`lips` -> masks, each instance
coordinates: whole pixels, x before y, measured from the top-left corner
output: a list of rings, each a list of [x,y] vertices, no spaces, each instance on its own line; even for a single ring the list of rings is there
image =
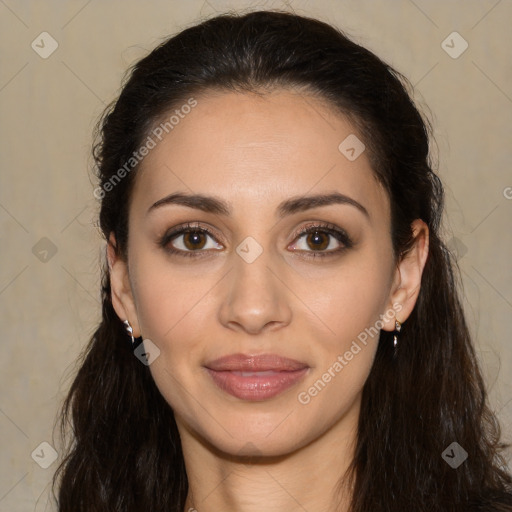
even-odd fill
[[[304,378],[309,368],[307,364],[291,359],[272,354],[255,355],[235,354],[217,359],[206,364],[205,367],[215,384],[223,391],[242,400],[257,401],[269,399],[282,393],[296,384]]]

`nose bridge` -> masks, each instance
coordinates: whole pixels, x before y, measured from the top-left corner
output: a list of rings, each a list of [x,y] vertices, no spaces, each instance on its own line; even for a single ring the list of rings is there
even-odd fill
[[[268,324],[285,324],[289,322],[291,315],[287,294],[282,283],[274,274],[278,274],[277,266],[279,266],[278,258],[273,258],[273,251],[249,235],[238,245],[232,255],[233,270],[230,274],[228,289],[220,310],[220,319],[224,325],[233,327],[235,324],[240,328],[253,333],[262,329]]]

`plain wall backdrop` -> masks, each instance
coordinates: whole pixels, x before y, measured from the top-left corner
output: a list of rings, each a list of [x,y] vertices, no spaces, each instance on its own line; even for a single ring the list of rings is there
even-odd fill
[[[28,1],[0,0],[0,167],[0,299],[2,334],[0,417],[0,512],[51,511],[47,498],[50,481],[58,461],[43,469],[51,459],[51,448],[45,442],[59,450],[52,437],[55,416],[74,375],[76,358],[90,337],[100,317],[99,288],[99,260],[105,249],[95,224],[99,204],[94,197],[90,155],[93,128],[104,107],[117,96],[125,70],[170,35],[206,17],[232,9],[279,8],[331,22],[405,74],[415,87],[415,97],[422,111],[430,107],[439,156],[439,172],[446,188],[445,238],[458,257],[464,288],[466,309],[490,392],[491,404],[498,413],[506,441],[512,441],[512,353],[510,332],[512,312],[511,228],[512,212],[511,134],[512,108],[512,3],[508,0],[299,0],[291,2],[269,1],[162,0],[156,1]]]

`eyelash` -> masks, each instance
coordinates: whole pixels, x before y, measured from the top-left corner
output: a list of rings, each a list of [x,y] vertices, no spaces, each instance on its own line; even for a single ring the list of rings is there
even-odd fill
[[[337,249],[328,251],[304,251],[308,258],[325,257],[330,257],[341,253],[353,247],[353,242],[345,231],[330,223],[318,223],[305,226],[298,231],[294,236],[294,240],[308,234],[318,232],[327,234],[334,237],[343,246]],[[189,257],[205,257],[209,251],[200,250],[194,251],[185,251],[169,247],[168,244],[175,238],[189,232],[194,232],[205,233],[216,240],[216,236],[211,230],[206,227],[202,227],[196,224],[187,223],[168,232],[159,240],[158,244],[167,252],[174,255]]]

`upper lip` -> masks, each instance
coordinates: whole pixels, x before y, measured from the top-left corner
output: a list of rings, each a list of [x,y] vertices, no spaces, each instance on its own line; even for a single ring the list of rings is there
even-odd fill
[[[308,368],[308,365],[299,361],[273,354],[247,355],[243,354],[233,354],[219,358],[207,363],[205,367],[214,371],[267,371],[271,370],[278,371],[294,371]]]

